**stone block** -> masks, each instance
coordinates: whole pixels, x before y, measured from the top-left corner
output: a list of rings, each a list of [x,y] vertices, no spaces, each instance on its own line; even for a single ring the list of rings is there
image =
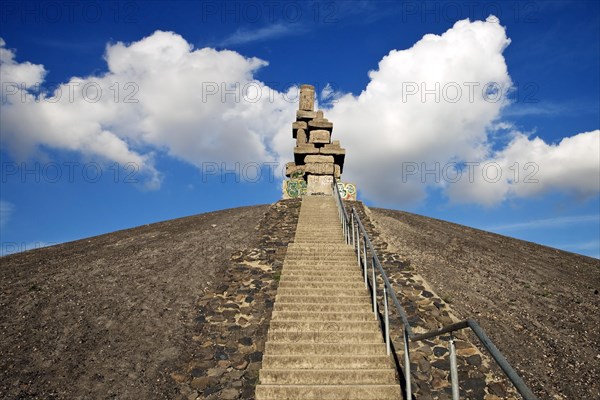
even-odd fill
[[[332,131],[333,127],[333,124],[326,119],[313,119],[308,121],[308,125],[309,129],[324,129],[330,131]]]
[[[340,165],[336,164],[334,166],[334,175],[336,179],[339,179],[341,176],[341,170]]]
[[[304,174],[304,165],[297,165],[293,162],[290,162],[286,164],[285,176],[290,177],[296,177],[303,176]]]
[[[345,155],[345,149],[337,147],[332,147],[326,144],[326,145],[318,149],[320,154],[329,155]]]
[[[318,155],[320,150],[312,144],[307,143],[299,145],[294,148],[294,162],[298,165],[303,165],[305,156],[309,154],[313,154]]]
[[[309,131],[309,143],[324,144],[329,144],[330,140],[330,132],[326,130],[313,130]]]
[[[319,154],[319,149],[314,146],[314,144],[308,143],[300,145],[299,145],[294,148],[294,153],[297,154]]]
[[[306,133],[304,129],[298,129],[296,133],[297,146],[302,145],[307,143],[307,137]]]
[[[313,111],[314,107],[315,90],[314,86],[305,84],[300,87],[299,110],[309,111]]]
[[[296,114],[297,116],[297,120],[300,121],[308,121],[314,119],[316,116],[316,112],[312,111],[298,110]]]
[[[334,163],[334,158],[333,156],[315,155],[307,155],[304,160],[305,163]]]
[[[308,163],[304,165],[305,169],[305,173],[309,174],[320,175],[329,175],[333,176],[334,172],[334,163]]]
[[[325,175],[309,175],[307,181],[306,195],[321,194],[330,195],[332,194],[333,176]]]
[[[292,128],[293,138],[296,139],[297,131],[299,129],[304,129],[305,131],[308,129],[307,126],[307,122],[305,121],[296,121],[292,123]]]

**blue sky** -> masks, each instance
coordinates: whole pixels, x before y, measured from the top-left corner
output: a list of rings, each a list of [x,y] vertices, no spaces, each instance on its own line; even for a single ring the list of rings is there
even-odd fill
[[[280,198],[283,165],[292,158],[291,126],[297,108],[294,85],[310,82],[317,87],[319,105],[334,124],[334,136],[348,149],[343,179],[357,183],[359,195],[368,205],[406,210],[599,258],[600,254],[600,99],[600,5],[591,1],[457,2],[275,1],[30,2],[6,1],[0,5],[0,35],[2,39],[1,182],[0,205],[2,254],[81,238],[158,221],[242,205],[272,203]],[[469,164],[475,178],[468,179]],[[463,173],[455,183],[457,169]]]

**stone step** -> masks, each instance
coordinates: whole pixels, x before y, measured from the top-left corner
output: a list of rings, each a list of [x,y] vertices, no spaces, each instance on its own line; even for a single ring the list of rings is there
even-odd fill
[[[320,220],[313,220],[308,218],[304,218],[300,217],[297,228],[302,228],[306,229],[310,228],[315,230],[330,230],[337,229],[338,232],[342,233],[342,225],[340,221],[337,217],[333,219],[325,217],[324,219]]]
[[[316,218],[307,214],[299,215],[298,226],[306,227],[307,226],[313,226],[316,228],[325,228],[338,227],[341,232],[342,223],[340,219],[337,214],[333,216],[330,214],[326,215],[322,215]]]
[[[361,276],[361,270],[357,265],[350,262],[346,262],[342,265],[333,263],[317,262],[312,263],[308,262],[291,262],[285,263],[282,269],[282,273],[287,270],[288,271],[292,271],[305,270],[310,273],[325,272],[331,271],[331,275],[339,275],[340,272],[349,273],[353,273],[357,274]]]
[[[292,260],[284,261],[284,267],[299,268],[306,269],[321,270],[326,269],[334,271],[347,270],[351,270],[360,271],[359,267],[356,260],[342,260],[338,261],[326,260],[320,259],[322,260]]]
[[[287,274],[288,271],[282,271],[282,274],[279,285],[290,283],[307,283],[312,282],[319,283],[346,284],[344,283],[353,284],[359,281],[364,287],[364,282],[362,282],[360,271],[352,271],[347,274],[342,274],[326,276],[317,276],[313,275],[312,270],[308,270],[306,274]],[[290,272],[295,271],[292,268]]]
[[[315,214],[324,213],[333,214],[337,216],[340,215],[336,203],[329,203],[313,204],[307,203],[302,205],[300,212],[311,216],[312,218]]]
[[[317,262],[328,263],[347,263],[358,265],[357,257],[354,255],[337,255],[334,253],[324,253],[326,254],[300,255],[292,255],[284,260],[284,264],[305,263],[313,263]]]
[[[377,334],[381,337],[380,325],[379,322],[374,319],[370,321],[335,322],[313,321],[308,321],[302,320],[298,321],[284,320],[286,321],[275,320],[271,320],[270,325],[270,330],[273,332],[294,332],[315,331],[324,333],[329,332],[343,332],[347,333],[358,332],[370,332]]]
[[[309,215],[312,213],[299,213],[299,223],[308,224],[314,224],[319,227],[326,226],[341,226],[342,223],[337,210],[333,213],[327,210],[319,210],[316,212],[311,212],[318,215]],[[325,225],[319,225],[320,223]]]
[[[336,254],[349,256],[350,255],[355,255],[356,253],[352,248],[352,247],[345,244],[329,244],[319,243],[315,245],[302,244],[294,243],[290,243],[287,249],[286,254],[297,254],[301,255],[312,254]]]
[[[341,231],[339,232],[314,232],[312,233],[296,232],[293,242],[295,243],[314,242],[320,242],[323,240],[329,239],[338,243],[344,244],[345,239]]]
[[[369,302],[365,302],[362,304],[334,304],[312,303],[293,303],[275,302],[273,312],[283,311],[294,312],[372,312],[372,307]]]
[[[327,255],[325,253],[324,255],[306,256],[292,256],[288,257],[284,260],[284,264],[311,264],[318,263],[337,264],[354,265],[358,266],[358,262],[356,256],[344,256],[332,254]]]
[[[368,369],[387,368],[391,367],[391,360],[386,354],[380,355],[265,355],[263,356],[262,367],[270,369],[364,369]]]
[[[363,277],[356,271],[349,270],[345,271],[334,271],[330,273],[330,271],[324,271],[329,273],[325,275],[316,275],[316,271],[313,269],[299,270],[301,269],[287,269],[282,272],[281,279],[281,283],[286,282],[300,282],[293,279],[315,279],[318,281],[328,282],[342,284],[352,282],[363,282],[363,287],[365,287]],[[352,281],[343,279],[352,278]]]
[[[316,219],[307,215],[302,215],[304,216],[300,216],[297,227],[313,227],[317,229],[329,229],[334,227],[338,228],[341,233],[342,224],[340,220],[337,215],[335,217],[327,216],[322,216],[322,218],[319,217]]]
[[[348,257],[352,257],[357,258],[356,252],[352,251],[351,249],[348,251],[345,249],[338,246],[327,246],[324,244],[322,242],[320,247],[305,248],[301,250],[297,250],[288,248],[286,252],[286,259],[290,257],[339,257],[343,258]]]
[[[308,213],[301,213],[299,216],[299,224],[305,224],[303,225],[313,224],[317,227],[330,226],[342,226],[341,220],[338,213],[332,213],[325,211],[320,211],[319,215],[315,216]]]
[[[298,260],[310,260],[319,259],[340,261],[341,260],[351,260],[349,259],[357,260],[357,256],[356,253],[344,252],[340,252],[334,249],[324,249],[322,250],[317,250],[311,251],[307,250],[302,252],[286,252],[286,256],[285,261]]]
[[[348,274],[355,274],[355,276],[360,276],[360,270],[357,266],[347,265],[342,266],[333,264],[320,264],[316,263],[312,264],[308,263],[306,264],[285,264],[282,270],[282,274],[288,272],[292,272],[303,271],[311,275],[317,272],[329,272],[333,275]]]
[[[326,232],[309,234],[309,233],[296,232],[293,242],[295,243],[312,242],[320,242],[324,240],[328,240],[333,241],[340,243],[344,243],[344,238],[341,232],[337,233],[332,233]]]
[[[294,370],[272,369],[262,369],[260,372],[260,384],[266,384],[295,385],[299,384],[322,385],[350,385],[355,384],[376,385],[397,384],[396,375],[394,369],[372,369],[354,370],[350,369],[334,370]]]
[[[291,257],[284,260],[284,265],[330,265],[333,267],[337,266],[337,265],[346,267],[347,266],[354,266],[358,268],[358,260],[354,257],[317,256],[313,257]]]
[[[256,400],[350,400],[401,400],[400,385],[294,385],[261,385],[256,386]]]
[[[279,288],[287,288],[310,289],[335,289],[339,288],[354,289],[365,289],[364,283],[359,280],[358,281],[348,282],[349,281],[344,282],[326,281],[319,282],[315,281],[303,282],[279,282]]]
[[[306,232],[310,231],[310,233],[317,232],[334,232],[340,235],[343,233],[343,228],[342,224],[338,221],[301,221],[297,226],[297,230],[299,229]]]
[[[351,245],[343,244],[337,244],[335,245],[318,243],[313,245],[305,244],[300,244],[293,242],[288,244],[288,251],[293,253],[294,251],[298,251],[305,252],[310,251],[312,252],[325,250],[326,251],[335,251],[341,253],[355,254],[355,253]]]
[[[343,232],[342,225],[338,223],[328,223],[324,221],[321,221],[317,223],[301,223],[297,225],[296,232],[301,232],[310,235],[314,234],[323,233],[336,234],[342,236]]]
[[[334,216],[339,219],[339,212],[337,207],[335,204],[329,205],[316,205],[306,204],[306,207],[302,207],[300,211],[300,215],[303,215],[311,218],[315,218],[315,216],[324,215],[330,216]]]
[[[296,237],[300,236],[305,237],[311,237],[315,235],[328,236],[342,238],[344,238],[343,233],[341,226],[339,227],[334,227],[325,229],[307,228],[300,227],[296,229],[295,234]]]
[[[315,321],[332,322],[369,321],[377,320],[374,313],[366,311],[367,312],[304,312],[282,311],[272,311],[272,320],[276,320],[280,321],[284,320],[297,321]]]
[[[327,279],[329,278],[334,279],[337,277],[356,276],[359,279],[363,279],[359,269],[357,267],[355,271],[348,270],[332,269],[316,269],[313,267],[307,266],[304,268],[297,266],[287,268],[282,269],[282,279],[284,277],[288,278],[295,277],[313,277],[316,279]]]
[[[294,243],[301,245],[309,245],[311,246],[315,245],[326,246],[328,245],[333,247],[334,246],[338,247],[346,244],[343,238],[339,237],[326,236],[322,237],[312,237],[314,236],[306,237],[300,237],[296,236],[294,239]]]
[[[345,355],[349,356],[354,355],[358,356],[367,355],[385,355],[386,351],[385,344],[380,340],[380,342],[366,343],[333,342],[329,343],[295,342],[291,343],[282,341],[270,341],[265,344],[265,352],[270,355],[289,355],[293,356],[298,355],[325,355],[330,356],[341,355]]]
[[[317,276],[321,277],[325,275],[344,277],[345,276],[354,276],[358,281],[362,280],[360,270],[356,267],[348,266],[320,265],[315,264],[313,265],[287,265],[282,268],[282,276],[296,276],[300,275],[309,276]]]
[[[280,301],[288,303],[299,303],[304,304],[308,303],[317,304],[363,304],[366,302],[370,304],[371,298],[369,294],[366,292],[360,296],[335,296],[315,295],[311,296],[301,295],[285,295],[280,293],[276,294],[276,302]]]
[[[304,221],[306,220],[301,220],[297,226],[297,230],[305,230],[314,232],[325,231],[334,231],[342,233],[342,224],[338,221],[329,221],[323,220],[312,222]]]
[[[301,226],[297,227],[296,232],[296,236],[299,233],[306,236],[312,236],[317,234],[343,237],[343,231],[341,226],[324,225],[320,225],[320,228],[307,226],[305,227]]]
[[[342,229],[342,225],[338,217],[332,218],[324,216],[322,219],[317,219],[307,218],[307,216],[301,216],[298,223],[297,228],[314,228],[315,230],[324,229],[330,229],[337,228],[341,233]]]
[[[356,253],[351,246],[349,246],[344,243],[318,242],[320,243],[313,244],[305,242],[302,243],[298,242],[289,243],[286,253],[286,257],[288,252],[291,254],[296,255],[332,254],[348,256],[352,255],[356,256]]]
[[[281,282],[299,282],[294,279],[302,279],[305,283],[307,279],[313,279],[316,281],[339,282],[337,283],[348,282],[363,282],[364,287],[364,280],[359,271],[353,270],[338,270],[318,269],[307,267],[303,269],[296,267],[290,267],[282,270]]]
[[[278,295],[301,296],[338,296],[342,298],[347,297],[359,296],[368,294],[365,288],[356,289],[336,288],[321,289],[287,288],[278,288],[277,293]]]
[[[339,243],[335,246],[344,247],[344,246],[350,249],[353,247],[349,244],[345,243]],[[294,241],[288,244],[290,245],[288,246],[297,247],[301,245]],[[343,242],[344,238],[340,231],[340,236],[338,239],[342,240]],[[302,236],[306,237],[311,235],[310,233],[306,233],[307,234]],[[309,245],[303,244],[302,245],[303,246],[307,246]],[[328,246],[334,246],[330,244],[329,244]]]
[[[340,244],[345,244],[344,238],[336,238],[332,237],[318,238],[310,237],[304,238],[294,237],[294,243],[300,244],[315,245]]]
[[[349,334],[343,331],[305,330],[276,330],[272,331],[270,330],[267,337],[269,341],[294,343],[299,342],[324,343],[350,342],[355,343],[371,343],[375,340],[380,340],[382,337],[381,332],[365,331],[354,331]]]

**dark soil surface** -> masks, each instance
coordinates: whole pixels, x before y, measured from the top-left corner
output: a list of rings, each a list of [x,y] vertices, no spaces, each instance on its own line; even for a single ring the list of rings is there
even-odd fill
[[[405,212],[373,208],[368,212],[372,222],[392,251],[399,254],[403,263],[421,275],[451,307],[454,314],[460,318],[475,318],[532,389],[543,399],[591,400],[600,398],[600,260],[574,254],[539,245]]]
[[[0,258],[0,399],[253,399],[275,292],[287,244],[293,239],[300,201],[287,199],[276,204],[227,210],[163,222]],[[383,261],[401,275],[413,270],[425,278],[459,318],[476,318],[541,399],[600,399],[600,294],[600,261],[593,259],[441,221],[397,211],[374,209],[366,212],[388,249]]]
[[[179,384],[172,377],[172,373],[189,361],[193,333],[197,328],[197,300],[205,296],[213,297],[218,287],[232,277],[225,273],[231,266],[232,255],[257,246],[260,241],[255,229],[270,206],[256,206],[219,211],[135,228],[55,246],[0,258],[0,399],[152,399],[181,397]]]

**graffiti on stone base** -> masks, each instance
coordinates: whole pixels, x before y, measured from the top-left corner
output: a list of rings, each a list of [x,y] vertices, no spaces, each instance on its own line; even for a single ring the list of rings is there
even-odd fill
[[[302,178],[302,174],[296,175],[292,175],[290,179],[284,180],[283,185],[283,198],[299,198],[307,193],[307,182]]]
[[[338,182],[337,184],[340,195],[343,200],[356,200],[357,191],[356,190],[356,185],[352,183]]]

